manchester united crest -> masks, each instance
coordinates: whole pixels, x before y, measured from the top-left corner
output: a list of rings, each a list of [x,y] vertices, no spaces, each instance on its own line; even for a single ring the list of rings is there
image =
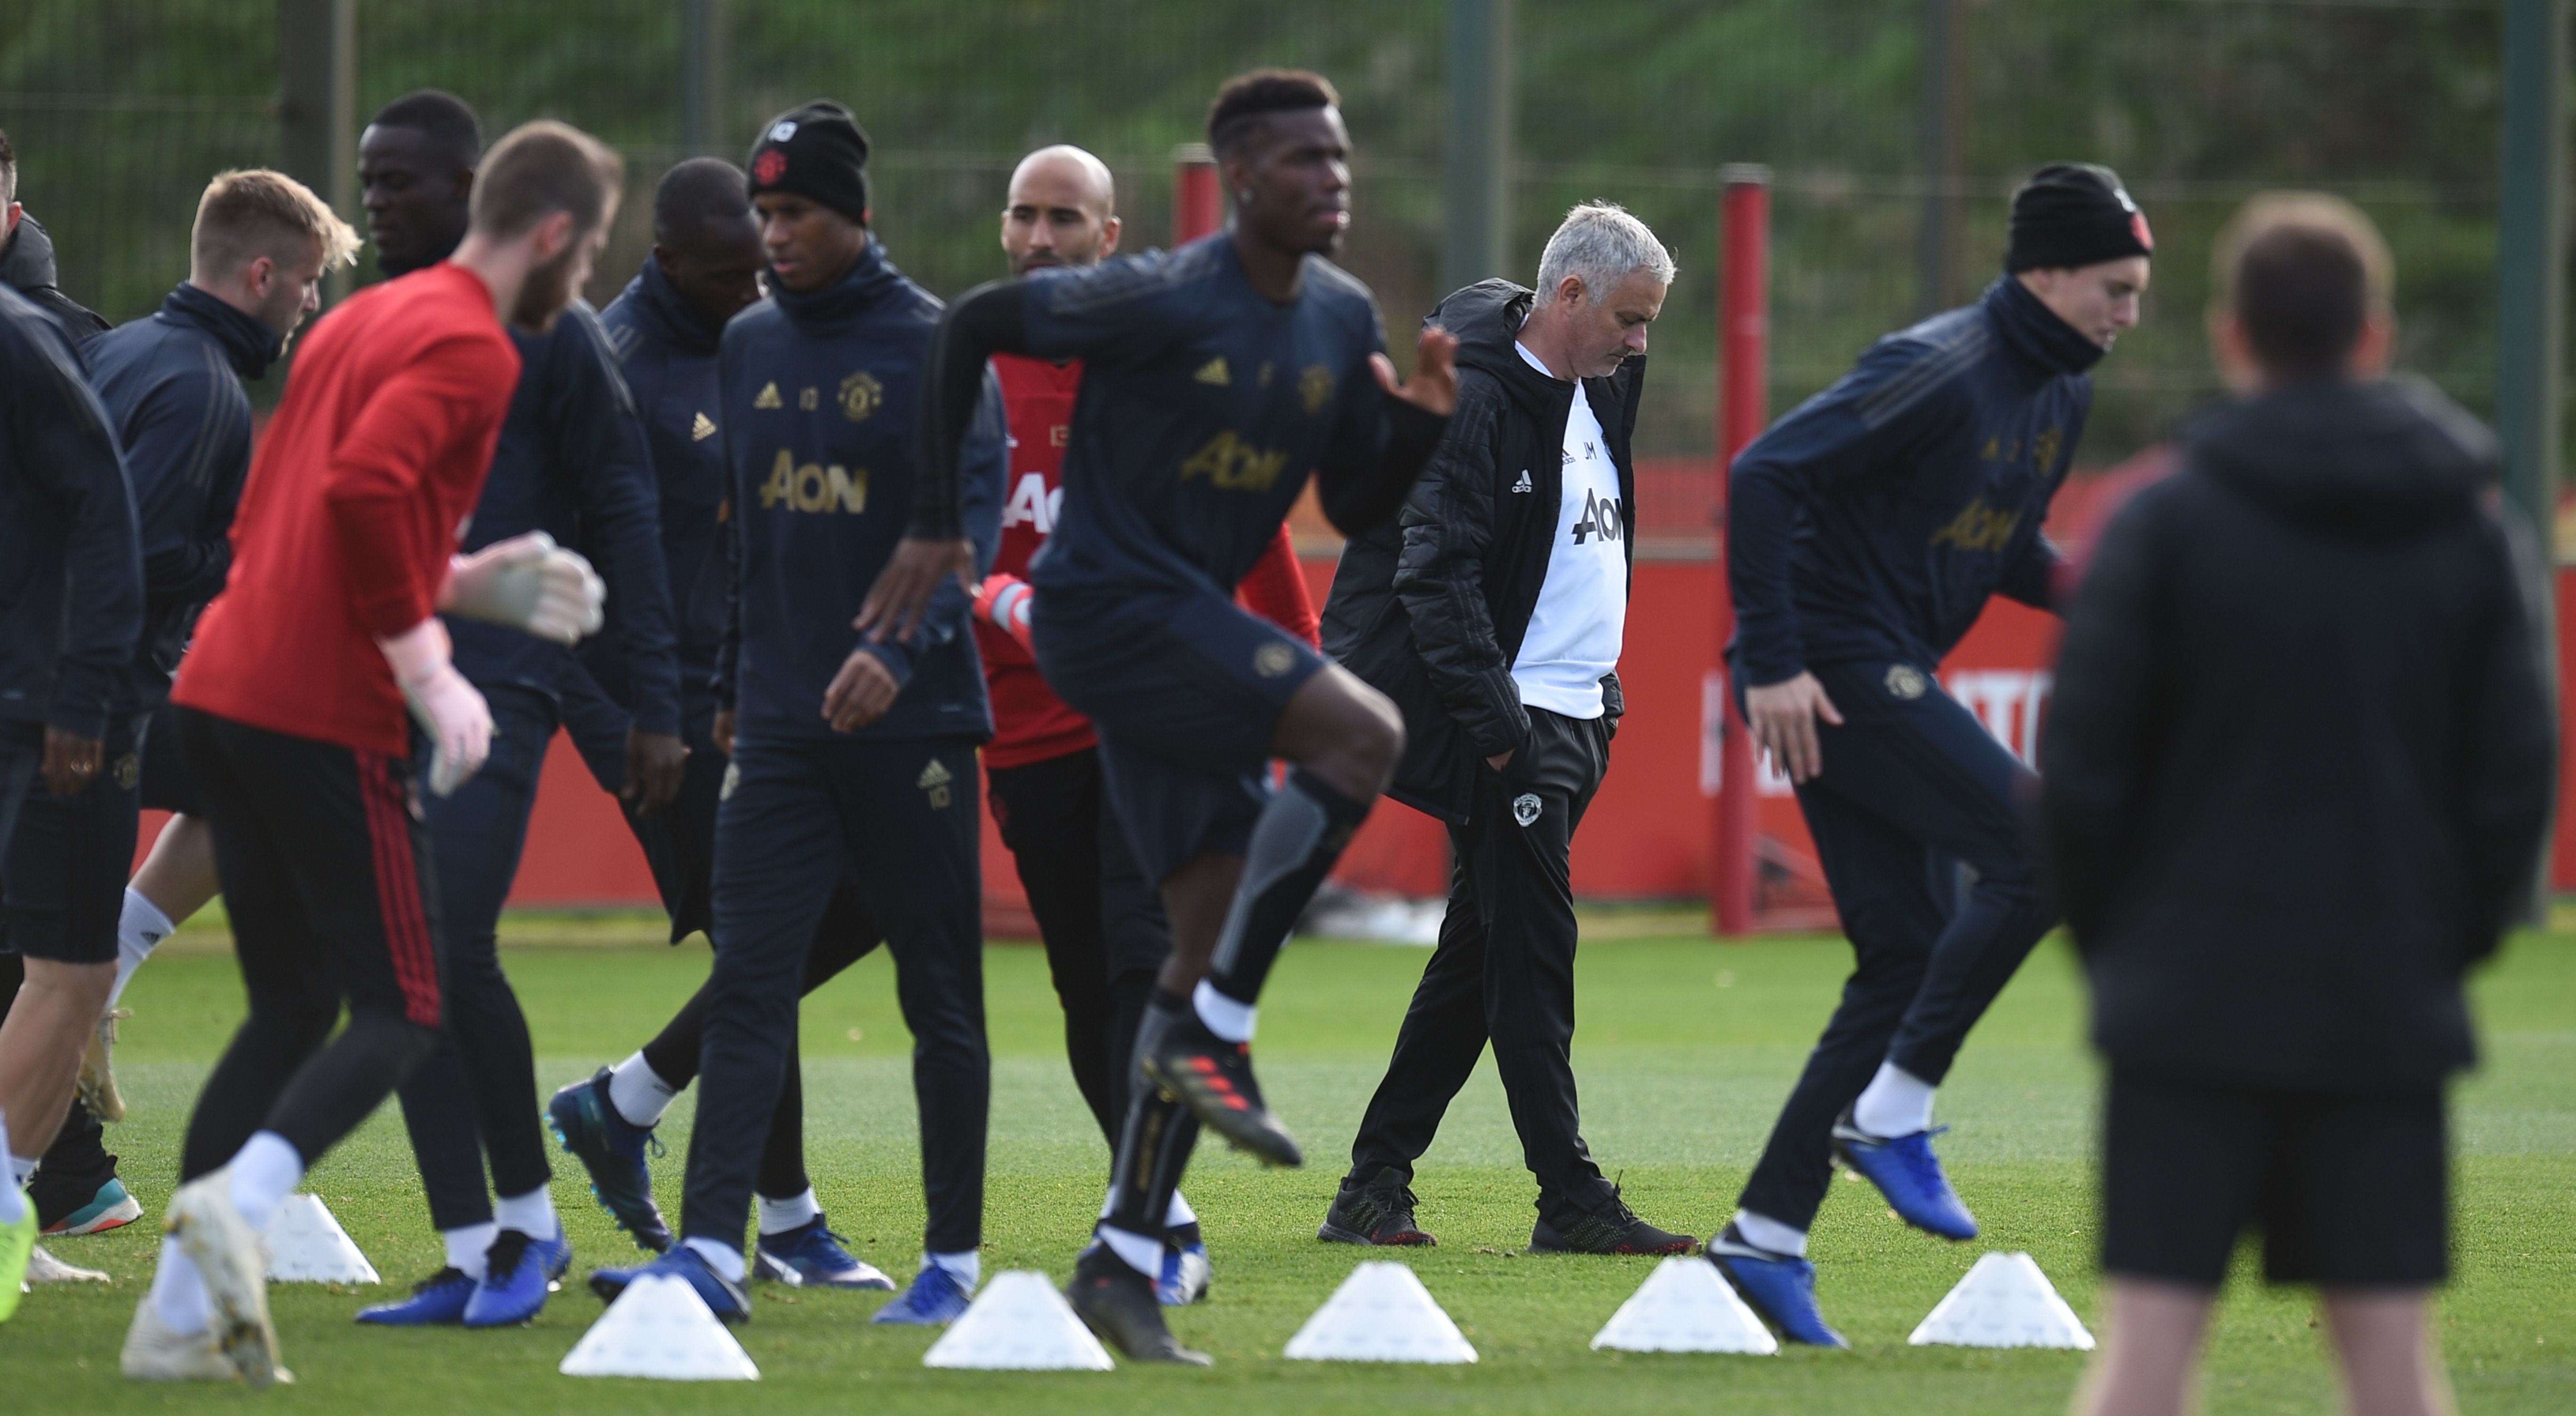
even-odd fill
[[[861,371],[851,374],[840,383],[838,394],[839,407],[850,422],[865,422],[881,405],[884,397],[884,387],[871,373]]]
[[[1309,416],[1320,414],[1331,399],[1336,385],[1335,377],[1327,367],[1320,363],[1307,366],[1299,375],[1297,387],[1304,411]]]
[[[1890,666],[1885,679],[1885,686],[1889,694],[1898,700],[1909,701],[1920,698],[1928,689],[1927,677],[1919,670],[1910,665],[1899,663]]]

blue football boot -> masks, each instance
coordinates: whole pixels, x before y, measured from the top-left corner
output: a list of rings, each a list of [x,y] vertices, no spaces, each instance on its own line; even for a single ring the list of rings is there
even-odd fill
[[[590,1178],[593,1195],[643,1250],[659,1253],[671,1248],[672,1236],[654,1198],[646,1153],[660,1155],[663,1148],[652,1128],[634,1126],[618,1114],[608,1095],[610,1068],[602,1067],[590,1080],[560,1088],[547,1103],[547,1121],[565,1150],[580,1162]]]
[[[824,1216],[820,1215],[794,1230],[761,1235],[755,1250],[753,1270],[756,1277],[792,1286],[813,1286],[886,1291],[893,1291],[897,1285],[882,1271],[848,1253],[843,1237],[828,1229]]]
[[[449,1266],[417,1284],[407,1298],[363,1308],[354,1319],[361,1324],[392,1326],[453,1325],[462,1322],[467,1306],[478,1286],[476,1280]]]
[[[1815,1268],[1806,1258],[1765,1251],[1743,1240],[1732,1223],[1706,1246],[1707,1257],[1730,1286],[1785,1338],[1793,1342],[1838,1349],[1848,1349],[1849,1343],[1825,1322],[1815,1299]]]
[[[595,1296],[612,1303],[630,1284],[647,1276],[675,1277],[687,1282],[719,1320],[730,1325],[748,1322],[751,1307],[745,1289],[716,1272],[697,1252],[684,1246],[679,1246],[644,1264],[623,1268],[594,1269],[588,1283]]]
[[[487,1271],[466,1305],[461,1319],[468,1328],[511,1326],[528,1322],[538,1313],[569,1267],[570,1251],[568,1241],[559,1224],[555,1238],[536,1241],[520,1230],[502,1229],[487,1252]]]
[[[969,1304],[969,1295],[953,1276],[935,1263],[921,1269],[908,1289],[876,1312],[871,1321],[880,1324],[943,1326],[963,1315]]]
[[[1936,1236],[1957,1241],[1973,1240],[1979,1233],[1977,1222],[1958,1199],[1930,1146],[1931,1138],[1947,1130],[1946,1126],[1890,1138],[1873,1137],[1855,1125],[1853,1108],[1847,1107],[1831,1131],[1834,1153],[1848,1166],[1874,1184],[1903,1221]]]
[[[1200,1226],[1194,1222],[1169,1229],[1166,1234],[1161,1272],[1155,1284],[1157,1299],[1162,1306],[1189,1306],[1204,1297],[1212,1281],[1212,1268]]]

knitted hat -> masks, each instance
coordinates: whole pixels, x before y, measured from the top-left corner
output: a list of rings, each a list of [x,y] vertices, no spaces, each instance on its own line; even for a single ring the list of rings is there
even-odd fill
[[[2071,268],[2153,253],[2154,243],[2147,221],[2113,170],[2096,164],[2068,163],[2043,166],[2013,194],[2005,268],[2010,274],[2037,268]]]
[[[753,146],[746,166],[750,196],[778,190],[803,196],[863,224],[868,221],[871,197],[865,168],[870,148],[868,137],[845,107],[819,99],[788,111],[770,122]]]

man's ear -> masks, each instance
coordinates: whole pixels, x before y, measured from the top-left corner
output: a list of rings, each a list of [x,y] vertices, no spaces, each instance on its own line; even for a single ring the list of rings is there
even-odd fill
[[[1571,274],[1562,277],[1552,293],[1557,303],[1577,306],[1587,298],[1587,291],[1580,276]]]
[[[264,300],[273,290],[278,270],[277,262],[270,256],[258,256],[244,268],[243,277],[246,287],[255,299]]]
[[[14,236],[15,230],[23,215],[23,205],[14,200],[7,203],[4,209],[0,209],[0,243],[4,243]]]
[[[1120,218],[1114,215],[1105,219],[1103,227],[1103,236],[1100,248],[1100,255],[1105,258],[1116,253],[1123,224]]]

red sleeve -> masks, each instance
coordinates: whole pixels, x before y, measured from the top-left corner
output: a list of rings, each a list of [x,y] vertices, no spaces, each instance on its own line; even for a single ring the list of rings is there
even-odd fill
[[[323,480],[323,498],[342,556],[354,611],[369,634],[380,639],[400,634],[432,616],[447,557],[432,550],[445,538],[419,535],[416,524],[429,508],[424,482],[441,464],[457,458],[460,444],[476,445],[506,414],[517,375],[515,350],[496,358],[488,341],[460,337],[434,344],[380,386],[341,437]]]
[[[1238,599],[1244,607],[1304,640],[1311,647],[1320,648],[1320,622],[1295,548],[1290,527],[1283,521],[1271,546],[1246,575],[1238,588]]]

